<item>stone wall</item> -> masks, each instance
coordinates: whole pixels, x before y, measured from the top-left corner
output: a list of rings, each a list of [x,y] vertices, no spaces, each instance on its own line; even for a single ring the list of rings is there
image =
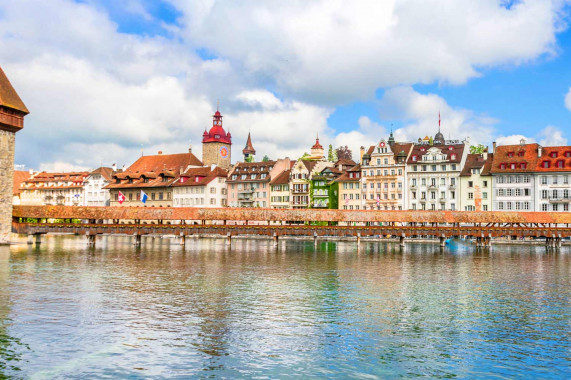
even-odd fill
[[[14,170],[15,132],[0,130],[0,244],[5,244],[9,242],[10,238],[12,223],[12,208],[13,192]]]
[[[217,142],[211,142],[207,143],[203,143],[202,152],[202,161],[204,165],[209,166],[215,164],[219,167],[224,169],[229,170],[231,163],[231,145],[223,143]],[[220,151],[222,147],[226,148],[228,153],[226,157],[222,157]]]

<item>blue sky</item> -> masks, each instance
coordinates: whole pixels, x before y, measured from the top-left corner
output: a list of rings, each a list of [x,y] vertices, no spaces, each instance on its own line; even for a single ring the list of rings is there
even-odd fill
[[[568,143],[571,118],[571,33],[568,28],[570,5],[568,1],[441,0],[419,3],[389,1],[378,4],[343,1],[290,2],[147,0],[52,0],[25,0],[0,4],[0,62],[32,113],[26,118],[26,127],[18,136],[16,162],[32,168],[49,170],[84,169],[115,163],[128,165],[142,153],[185,151],[189,145],[200,158],[200,134],[208,127],[219,99],[226,126],[234,134],[233,157],[236,162],[249,131],[260,156],[295,158],[308,150],[318,132],[323,145],[349,145],[354,152],[362,145],[373,144],[394,130],[398,140],[412,140],[436,131],[440,111],[443,132],[452,139],[469,137],[472,143],[514,143],[522,137],[548,145]]]

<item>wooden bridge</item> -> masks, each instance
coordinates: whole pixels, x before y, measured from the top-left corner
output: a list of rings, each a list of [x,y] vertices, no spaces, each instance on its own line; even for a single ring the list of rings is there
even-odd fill
[[[571,237],[571,213],[511,212],[414,211],[372,211],[291,209],[223,208],[216,209],[196,208],[101,207],[38,206],[14,206],[12,232],[27,235],[39,243],[43,233],[73,233],[87,236],[90,243],[95,244],[96,236],[102,234],[125,234],[134,236],[135,244],[141,244],[141,235],[175,235],[183,245],[187,236],[207,234],[225,236],[230,241],[234,235],[258,235],[267,236],[277,242],[281,236],[309,236],[315,239],[326,236],[341,237],[355,237],[359,242],[362,237],[397,237],[403,246],[407,237],[430,237],[440,239],[440,244],[444,245],[445,239],[453,237],[473,237],[479,246],[489,246],[494,238],[543,238],[549,247],[560,247],[562,239]]]

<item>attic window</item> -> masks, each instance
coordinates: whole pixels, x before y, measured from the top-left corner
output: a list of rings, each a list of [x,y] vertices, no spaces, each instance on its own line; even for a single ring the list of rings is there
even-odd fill
[[[521,169],[526,169],[527,168],[527,164],[525,163],[521,163],[520,166]]]
[[[501,163],[500,165],[500,169],[506,169],[506,163]]]
[[[548,161],[543,161],[542,164],[542,168],[550,168],[550,162]]]
[[[197,184],[200,180],[200,177],[199,176],[195,176],[195,181]]]
[[[570,156],[571,158],[571,151],[566,151],[565,153],[565,157],[569,158]]]
[[[426,148],[422,147],[420,149],[421,152],[425,152],[426,150]]]
[[[455,160],[456,158],[456,154],[451,154],[451,160]]]
[[[449,151],[452,151],[453,149],[452,145],[451,147],[450,145],[448,148]]]
[[[143,180],[144,183],[149,183],[149,178],[144,177]]]
[[[508,157],[514,157],[514,152],[508,152]]]
[[[550,155],[552,158],[556,158],[557,156],[557,152],[551,152]]]
[[[564,161],[562,160],[558,160],[556,166],[558,168],[563,168],[564,166]]]
[[[412,156],[412,161],[417,161],[417,156],[415,155]]]
[[[132,184],[133,183],[133,179],[131,178],[129,178],[128,181],[129,184]]]
[[[512,170],[516,168],[516,164],[514,163],[513,162],[510,166],[510,167]]]
[[[168,177],[164,176],[162,178],[162,182],[168,182]]]
[[[518,156],[523,157],[525,153],[524,151],[519,151],[518,154]]]

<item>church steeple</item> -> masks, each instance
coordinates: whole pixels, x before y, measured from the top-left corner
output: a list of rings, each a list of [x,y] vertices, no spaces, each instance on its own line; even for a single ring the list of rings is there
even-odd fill
[[[393,134],[392,125],[391,127],[391,131],[389,136],[388,143],[389,145],[393,145],[395,142],[394,136]]]
[[[249,131],[247,141],[245,147],[242,152],[243,152],[244,157],[244,161],[247,162],[250,158],[250,157],[254,158],[253,157],[256,153],[251,141],[251,136]]]

